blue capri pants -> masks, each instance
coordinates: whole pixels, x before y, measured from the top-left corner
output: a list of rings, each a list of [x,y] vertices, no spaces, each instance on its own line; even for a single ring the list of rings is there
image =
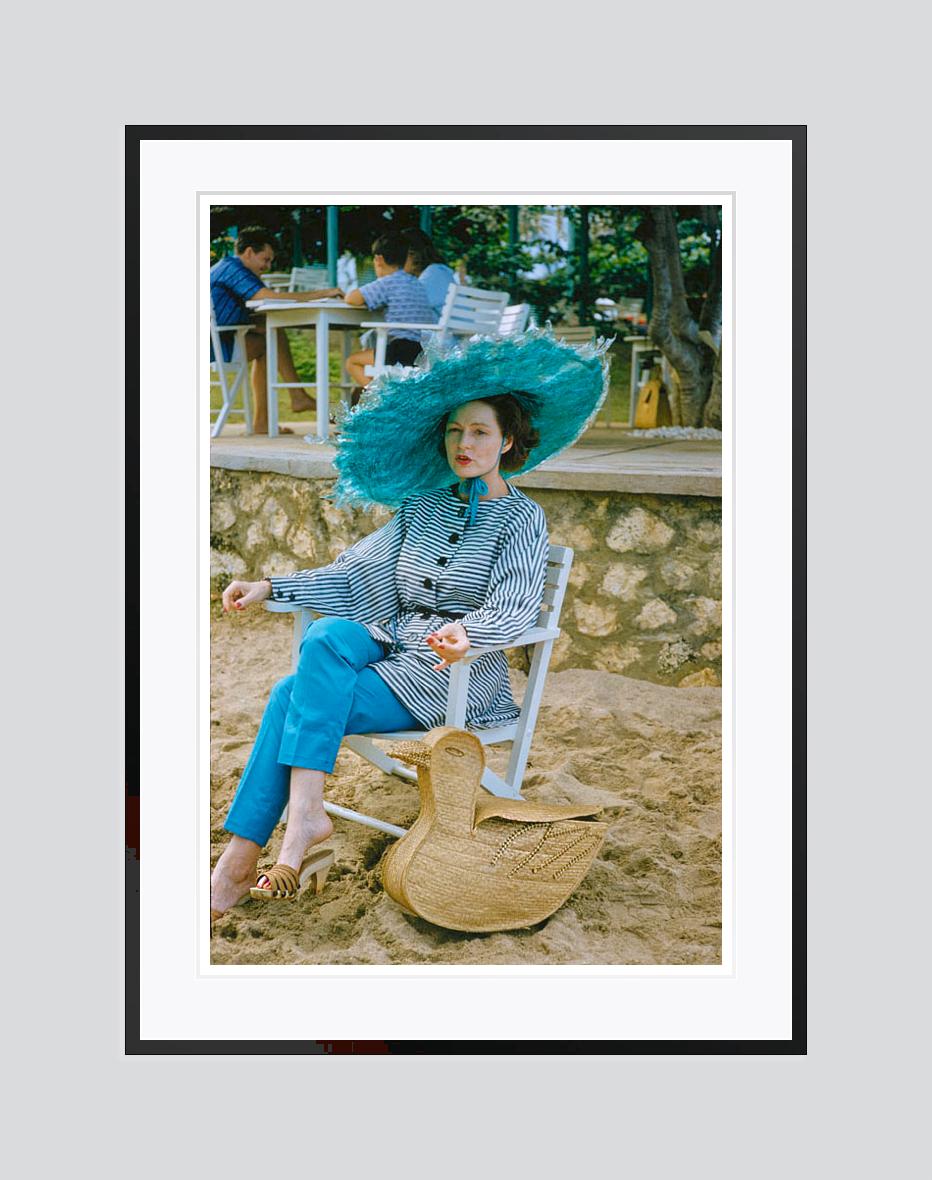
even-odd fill
[[[295,766],[331,773],[344,735],[349,734],[423,728],[370,666],[385,657],[384,648],[358,623],[339,618],[319,618],[305,630],[296,672],[278,682],[271,693],[253,749],[223,827],[264,847],[288,802],[291,768]]]

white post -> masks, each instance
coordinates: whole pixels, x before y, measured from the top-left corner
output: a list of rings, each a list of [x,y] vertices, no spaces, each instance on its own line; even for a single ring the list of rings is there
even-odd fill
[[[327,311],[321,310],[317,315],[315,340],[316,346],[316,367],[317,435],[325,439],[329,436],[329,320]]]
[[[270,438],[278,436],[278,400],[277,396],[278,364],[277,329],[272,323],[273,317],[272,312],[266,312],[266,330],[267,334],[266,351],[266,365],[268,416],[268,434]]]

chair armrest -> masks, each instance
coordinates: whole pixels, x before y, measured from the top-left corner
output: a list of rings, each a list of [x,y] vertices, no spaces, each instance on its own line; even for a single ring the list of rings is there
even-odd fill
[[[265,600],[263,606],[265,610],[275,613],[285,613],[298,612],[305,609],[310,609],[297,604]]]
[[[440,325],[436,324],[407,323],[395,322],[378,321],[374,322],[362,322],[359,326],[365,328],[386,329],[384,330],[395,329],[425,331],[437,331],[441,330]]]
[[[248,324],[237,324],[235,325],[214,325],[215,330],[219,332],[236,332],[243,331],[248,332],[255,326]]]
[[[460,662],[471,662],[483,655],[495,651],[503,651],[511,648],[539,643],[544,641],[557,639],[561,633],[560,628],[543,628],[539,627],[530,629],[510,642],[505,644],[493,645],[475,649],[470,649]]]

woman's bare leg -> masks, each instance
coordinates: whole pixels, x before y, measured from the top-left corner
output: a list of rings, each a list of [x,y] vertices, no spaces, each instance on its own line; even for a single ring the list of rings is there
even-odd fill
[[[222,912],[237,904],[255,883],[260,846],[252,841],[233,834],[229,843],[219,859],[211,877],[211,910]]]
[[[308,847],[325,840],[332,834],[333,825],[323,806],[323,793],[325,773],[293,766],[291,770],[287,825],[278,861],[298,870],[306,854]],[[268,879],[263,876],[258,881],[259,887],[269,887]]]

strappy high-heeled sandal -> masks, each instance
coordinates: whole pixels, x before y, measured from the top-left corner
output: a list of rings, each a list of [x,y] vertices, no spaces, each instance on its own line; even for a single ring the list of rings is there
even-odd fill
[[[257,884],[250,889],[250,897],[261,900],[295,900],[309,882],[313,882],[315,894],[319,894],[323,889],[327,874],[335,861],[333,851],[329,849],[316,849],[304,858],[299,871],[280,863],[267,870],[261,871],[257,877]],[[264,879],[268,880],[270,887],[262,887],[259,883]]]

